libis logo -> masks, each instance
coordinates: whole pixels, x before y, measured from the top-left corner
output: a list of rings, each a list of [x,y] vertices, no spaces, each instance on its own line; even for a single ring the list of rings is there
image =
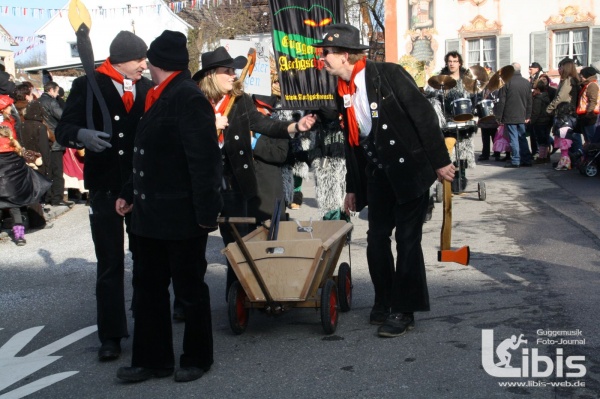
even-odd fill
[[[540,355],[537,348],[527,348],[520,345],[529,343],[521,333],[519,337],[514,335],[501,341],[494,350],[494,331],[483,329],[482,334],[482,366],[489,375],[496,377],[537,377],[549,377],[554,375],[559,378],[574,378],[583,377],[586,373],[586,367],[580,363],[585,361],[585,356],[565,356],[563,348],[559,347],[555,348],[555,360],[549,356]],[[517,350],[521,347],[521,363],[520,368],[512,364],[512,352]],[[494,351],[499,361],[495,362]],[[546,343],[541,340],[538,339],[538,343]],[[566,343],[562,341],[555,343]],[[566,342],[573,345],[573,342]]]

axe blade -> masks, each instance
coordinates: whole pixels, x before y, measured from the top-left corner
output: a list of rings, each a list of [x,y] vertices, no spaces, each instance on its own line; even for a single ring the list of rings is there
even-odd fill
[[[438,262],[452,262],[461,264],[465,266],[469,264],[470,258],[470,246],[464,246],[456,250],[444,250],[438,251]]]

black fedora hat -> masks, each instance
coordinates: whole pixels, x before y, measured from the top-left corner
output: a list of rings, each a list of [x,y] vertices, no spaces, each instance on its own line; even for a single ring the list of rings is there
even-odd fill
[[[217,67],[223,67],[241,69],[247,65],[247,58],[243,56],[239,56],[234,59],[229,54],[225,48],[221,46],[213,51],[203,53],[201,57],[202,69],[195,73],[192,78],[194,81],[200,81],[206,72]]]
[[[354,26],[347,24],[340,24],[342,23],[330,25],[326,30],[322,42],[313,44],[313,47],[337,47],[356,50],[362,50],[370,48],[370,46],[361,44],[360,41],[360,31]]]

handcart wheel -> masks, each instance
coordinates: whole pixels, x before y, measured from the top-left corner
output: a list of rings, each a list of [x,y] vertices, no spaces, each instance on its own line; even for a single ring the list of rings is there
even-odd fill
[[[341,312],[346,312],[351,309],[352,299],[352,288],[351,269],[348,263],[344,262],[340,264],[338,271],[337,287],[339,296],[339,307]]]
[[[443,183],[441,182],[437,182],[435,188],[436,192],[435,197],[435,202],[440,203],[444,202],[443,201]]]
[[[228,296],[228,312],[230,328],[235,334],[240,335],[245,331],[248,324],[249,316],[249,310],[245,306],[245,300],[247,297],[245,292],[239,281],[234,281],[229,289]]]
[[[328,279],[322,289],[321,294],[321,318],[322,326],[326,334],[331,334],[335,332],[338,321],[338,294],[336,285],[334,281],[330,279]]]
[[[585,168],[585,172],[586,176],[591,177],[597,176],[598,170],[597,166],[593,163],[588,163]]]
[[[478,192],[479,200],[484,201],[486,200],[486,186],[484,182],[479,182],[478,185]]]

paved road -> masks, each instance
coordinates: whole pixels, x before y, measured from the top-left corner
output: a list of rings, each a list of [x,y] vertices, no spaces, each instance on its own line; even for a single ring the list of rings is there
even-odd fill
[[[10,242],[0,242],[0,399],[25,397],[38,398],[300,398],[426,398],[597,397],[600,390],[599,274],[600,224],[600,178],[586,178],[575,172],[556,172],[546,165],[507,171],[494,161],[482,163],[469,174],[471,190],[479,180],[486,183],[487,201],[479,201],[476,191],[454,196],[453,249],[467,244],[471,250],[471,266],[437,262],[442,212],[438,203],[431,221],[426,224],[423,239],[432,307],[431,312],[416,315],[416,329],[405,336],[387,340],[376,337],[376,328],[367,323],[373,294],[365,260],[366,210],[352,220],[355,226],[350,253],[354,283],[353,309],[342,315],[336,332],[329,337],[323,334],[318,311],[297,309],[274,319],[257,312],[251,313],[250,324],[244,335],[236,336],[229,330],[224,290],[225,270],[218,233],[210,237],[208,282],[211,288],[216,361],[210,372],[194,383],[176,384],[170,378],[124,385],[115,378],[116,368],[130,363],[131,340],[126,341],[122,358],[109,364],[96,361],[94,278],[95,260],[85,206],[80,204],[54,221],[53,227],[28,234],[26,247],[17,247]],[[318,218],[311,181],[304,184],[306,203],[299,211],[289,211],[292,217],[305,220]],[[501,360],[493,352],[510,338],[522,335],[527,342],[504,352],[511,354],[510,369],[492,366]],[[176,350],[180,352],[183,324],[173,323]],[[127,260],[127,288],[130,297],[131,261]],[[548,335],[559,335],[553,340],[568,339],[568,343],[550,343]],[[494,377],[513,372],[530,377]],[[549,386],[556,384],[582,384],[586,387]],[[349,261],[348,250],[344,250],[339,261]],[[568,372],[582,375],[560,378]],[[482,339],[493,333],[493,340]]]

